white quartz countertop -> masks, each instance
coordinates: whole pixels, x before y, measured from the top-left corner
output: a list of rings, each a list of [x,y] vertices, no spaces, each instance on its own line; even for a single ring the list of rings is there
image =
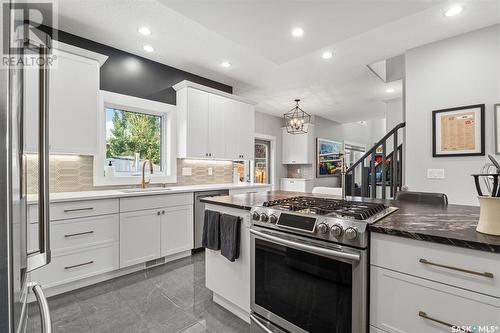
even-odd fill
[[[170,194],[192,192],[230,189],[263,188],[272,186],[270,184],[250,183],[241,183],[237,184],[231,183],[227,183],[223,184],[214,184],[175,186],[162,188],[160,187],[151,187],[143,191],[130,192],[132,189],[97,190],[93,191],[69,192],[50,193],[50,202],[59,202],[83,200],[102,199],[113,198],[132,197],[150,195],[155,195]],[[35,193],[27,196],[28,204],[32,204],[37,203],[38,197]],[[154,188],[156,190],[150,190]]]

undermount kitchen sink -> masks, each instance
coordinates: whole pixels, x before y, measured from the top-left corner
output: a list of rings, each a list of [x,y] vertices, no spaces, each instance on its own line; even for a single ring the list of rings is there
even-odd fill
[[[168,191],[172,189],[170,188],[135,188],[133,189],[128,189],[120,190],[120,192],[125,193],[134,193],[155,192],[159,192]]]

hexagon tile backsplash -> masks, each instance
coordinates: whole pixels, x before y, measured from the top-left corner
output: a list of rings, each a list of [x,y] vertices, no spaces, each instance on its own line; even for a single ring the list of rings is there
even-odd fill
[[[63,155],[50,155],[49,182],[50,192],[71,192],[97,190],[111,189],[120,187],[94,187],[93,182],[93,156]],[[185,160],[177,159],[177,182],[168,186],[202,184],[208,184],[231,183],[233,180],[232,176],[233,162],[229,161],[191,160]],[[37,155],[27,155],[26,164],[27,194],[38,193],[38,159]],[[192,172],[192,176],[182,176],[182,168],[191,168]],[[212,168],[212,175],[209,175],[208,168]],[[120,186],[122,187],[135,187],[137,186]]]

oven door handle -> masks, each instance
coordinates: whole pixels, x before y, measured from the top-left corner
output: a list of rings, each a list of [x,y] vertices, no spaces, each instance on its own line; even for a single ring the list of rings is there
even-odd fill
[[[270,235],[266,233],[252,229],[250,229],[250,233],[263,239],[282,245],[299,250],[301,250],[315,254],[331,258],[335,258],[346,259],[352,261],[360,261],[360,255],[352,253],[348,253],[340,251],[299,243],[285,239],[275,236]]]
[[[250,317],[251,321],[255,323],[260,329],[266,333],[275,333],[268,328],[258,319],[253,315],[251,313]]]

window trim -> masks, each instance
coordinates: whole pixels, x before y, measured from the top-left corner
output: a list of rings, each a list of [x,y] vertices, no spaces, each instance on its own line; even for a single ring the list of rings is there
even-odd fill
[[[176,159],[177,153],[176,149],[177,145],[176,125],[176,106],[169,104],[143,99],[102,90],[99,93],[99,103],[97,120],[98,136],[98,146],[97,153],[94,157],[93,170],[94,186],[131,185],[140,185],[141,176],[133,176],[105,177],[104,173],[106,150],[106,108],[110,108],[159,116],[161,117],[162,141],[161,145],[162,149],[161,154],[162,174],[151,175],[151,184],[175,183],[177,180],[177,174]]]
[[[269,135],[261,133],[254,133],[254,143],[256,138],[258,140],[270,141],[270,181],[269,185],[271,185],[272,190],[279,190],[279,184],[277,180],[276,171],[276,146],[277,142],[276,136]],[[254,157],[251,161],[251,182],[253,183],[255,178],[254,171],[255,165],[255,161]]]

